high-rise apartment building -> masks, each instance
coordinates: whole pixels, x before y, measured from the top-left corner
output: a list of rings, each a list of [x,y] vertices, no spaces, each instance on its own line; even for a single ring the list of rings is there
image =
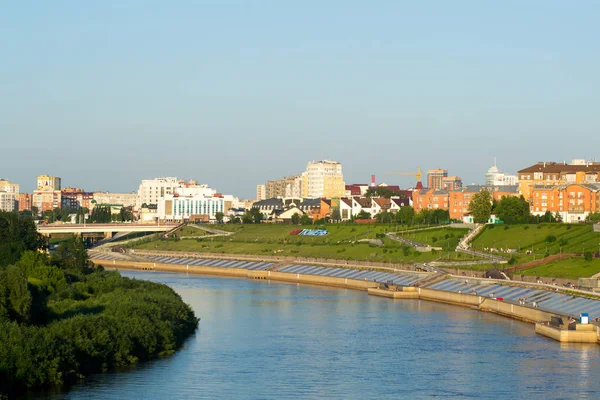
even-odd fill
[[[14,210],[15,210],[16,198],[14,193],[0,191],[0,211],[5,211],[10,212]]]
[[[428,170],[427,176],[428,182],[428,189],[443,189],[443,179],[448,177],[448,171],[441,169],[434,169],[432,170]]]
[[[265,183],[265,185],[258,185],[260,186],[264,186],[264,199],[283,197],[286,198],[298,198],[302,197],[302,189],[303,179],[301,175],[293,175],[277,180],[270,180]],[[257,190],[262,189],[257,186]]]
[[[37,189],[33,191],[32,202],[32,206],[37,208],[38,212],[43,212],[48,210],[52,210],[56,208],[61,208],[61,178],[47,175],[40,175],[37,179]]]
[[[0,179],[0,211],[13,211],[18,207],[17,202],[19,194],[19,184],[12,183],[5,179]]]
[[[342,166],[339,162],[327,160],[315,162],[309,162],[305,171],[302,175],[302,197],[307,198],[336,198],[345,196],[345,184],[343,179]]]
[[[27,211],[31,210],[32,204],[32,195],[28,193],[19,193],[18,200],[18,210],[21,211]]]
[[[510,185],[510,186],[518,184],[518,179],[517,175],[506,174],[500,171],[497,166],[495,161],[493,166],[489,168],[485,175],[485,186],[503,186]]]
[[[0,179],[0,192],[3,192],[12,193],[16,196],[20,195],[19,194],[19,184],[15,183],[11,183],[11,182],[5,179]]]
[[[262,184],[264,185],[257,185],[256,200],[259,201],[266,199],[266,185]]]
[[[446,177],[442,177],[442,189],[451,191],[460,189],[462,186],[462,181],[460,177],[456,176],[450,176]]]
[[[41,175],[37,177],[37,189],[40,190],[48,188],[50,188],[53,190],[61,190],[61,178],[47,175]]]
[[[80,188],[62,188],[61,191],[61,208],[69,210],[78,210],[82,208],[85,208],[90,211],[93,207],[94,193],[92,192],[87,192]]]
[[[143,204],[149,205],[152,204],[156,205],[161,197],[163,197],[168,194],[175,194],[175,188],[179,186],[179,180],[175,177],[165,177],[163,178],[157,178],[149,180],[142,180],[138,190],[136,209],[140,210]]]

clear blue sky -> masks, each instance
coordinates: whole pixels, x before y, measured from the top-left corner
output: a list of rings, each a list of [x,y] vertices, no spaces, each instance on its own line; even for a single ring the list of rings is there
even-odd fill
[[[0,176],[20,183],[23,190],[32,191],[37,174],[47,173],[63,177],[63,186],[78,186],[89,190],[136,191],[140,180],[161,176],[194,178],[223,192],[253,198],[256,184],[304,170],[307,161],[327,158],[342,161],[346,183],[368,182],[372,173],[381,181],[408,187],[410,179],[382,175],[387,170],[406,171],[440,167],[462,177],[465,183],[480,182],[496,155],[500,168],[510,173],[541,160],[569,160],[573,158],[599,158],[600,130],[600,1],[529,1],[266,1],[19,1],[3,3],[0,13]]]

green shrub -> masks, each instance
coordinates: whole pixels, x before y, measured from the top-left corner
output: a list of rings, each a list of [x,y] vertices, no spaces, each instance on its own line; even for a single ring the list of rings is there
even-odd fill
[[[589,262],[592,261],[593,257],[593,255],[590,251],[586,251],[584,254],[584,259]]]
[[[548,235],[545,239],[545,243],[552,243],[556,241],[557,240],[555,236],[552,234]]]
[[[525,225],[524,228],[524,230],[528,230],[530,227],[527,225]]]

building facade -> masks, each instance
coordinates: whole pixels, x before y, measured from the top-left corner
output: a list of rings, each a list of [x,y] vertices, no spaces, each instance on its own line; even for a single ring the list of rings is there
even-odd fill
[[[48,188],[59,191],[61,190],[61,179],[62,178],[53,176],[47,175],[41,175],[37,177],[37,188],[38,190],[42,190]]]
[[[559,185],[534,186],[531,191],[531,213],[534,215],[542,215],[548,212],[559,215],[564,222],[572,223],[585,221],[588,215],[593,212],[600,212],[600,183],[580,183],[582,184]]]
[[[15,210],[16,198],[14,193],[0,191],[0,211],[2,211],[11,212]]]
[[[171,195],[175,193],[175,188],[179,186],[179,180],[175,177],[166,177],[162,178],[158,178],[147,180],[142,180],[138,190],[136,202],[136,208],[137,210],[141,209],[144,204],[146,205],[157,204],[159,199],[167,195]]]
[[[489,168],[485,175],[485,187],[498,186],[509,186],[518,185],[518,176],[506,174],[500,171],[495,163],[492,167]]]
[[[448,171],[443,169],[435,169],[427,171],[427,180],[429,189],[443,189],[443,178],[448,177]]]
[[[425,209],[429,209],[431,210],[438,209],[449,210],[449,192],[441,189],[424,188],[419,190],[414,190],[412,193],[412,206],[417,213]]]
[[[4,192],[11,193],[18,197],[19,193],[20,186],[16,183],[12,183],[9,181],[5,179],[0,179],[0,192]]]
[[[266,185],[262,184],[263,185],[257,185],[256,198],[257,201],[260,201],[266,199]]]
[[[528,201],[532,202],[532,191],[535,186],[555,186],[590,183],[600,183],[600,163],[595,161],[573,160],[571,164],[552,162],[540,162],[524,169],[518,171],[518,177],[519,191]]]
[[[39,189],[34,191],[32,197],[32,207],[36,207],[38,212],[43,213],[44,211],[53,210],[57,208],[61,208],[61,190],[55,190],[50,186],[48,186],[43,189]]]
[[[460,177],[456,176],[450,176],[446,177],[442,177],[442,189],[445,190],[451,191],[455,190],[459,190],[462,186],[462,180]]]
[[[112,204],[121,205],[124,207],[136,207],[137,195],[136,193],[122,193],[100,192],[93,192],[93,198],[96,204]]]
[[[158,200],[157,209],[157,216],[160,221],[172,222],[179,222],[191,220],[195,220],[212,221],[216,220],[216,213],[219,212],[225,213],[225,203],[223,197],[206,197],[200,194],[190,194],[186,195],[172,194],[167,194]]]
[[[302,198],[337,198],[344,197],[346,193],[341,164],[337,162],[328,160],[314,162],[309,162],[305,171],[302,175]]]
[[[30,211],[32,206],[32,195],[28,193],[19,193],[18,200],[18,210],[21,211]]]
[[[78,210],[82,208],[86,208],[90,212],[94,205],[92,202],[94,199],[94,193],[85,191],[79,188],[62,188],[61,191],[61,208],[69,210]]]

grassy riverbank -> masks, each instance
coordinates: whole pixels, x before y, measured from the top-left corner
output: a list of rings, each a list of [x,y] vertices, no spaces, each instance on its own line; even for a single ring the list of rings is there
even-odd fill
[[[218,229],[233,232],[230,236],[209,236],[181,239],[173,238],[166,240],[157,239],[138,242],[132,245],[136,249],[229,254],[270,255],[348,260],[403,263],[426,262],[448,256],[448,251],[454,259],[470,259],[466,255],[453,253],[453,249],[460,238],[466,233],[467,229],[442,228],[413,233],[406,233],[407,236],[416,235],[427,243],[436,244],[445,248],[443,252],[437,251],[420,253],[409,246],[394,240],[388,239],[384,234],[394,231],[401,237],[408,227],[384,224],[355,225],[351,224],[332,224],[301,227],[281,224],[265,225],[220,225]],[[324,236],[310,236],[290,235],[291,232],[300,229],[328,229],[328,234]],[[379,240],[382,245],[367,242],[363,240]]]

